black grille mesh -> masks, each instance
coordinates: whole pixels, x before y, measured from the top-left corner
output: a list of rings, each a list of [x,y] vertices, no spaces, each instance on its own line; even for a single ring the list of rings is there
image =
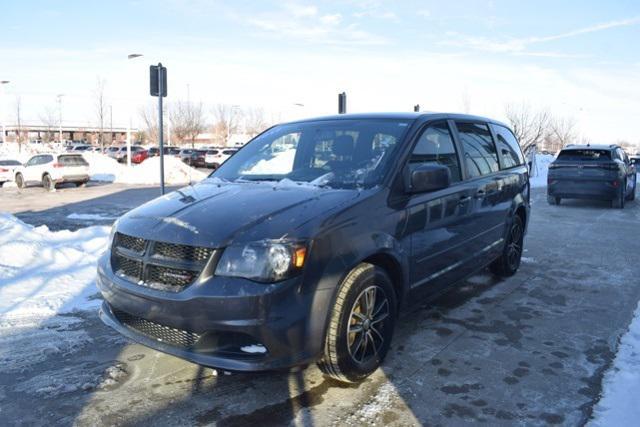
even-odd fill
[[[173,292],[178,292],[191,284],[198,276],[213,253],[215,249],[161,242],[154,242],[120,233],[116,233],[113,244],[113,249],[111,255],[112,268],[116,275],[123,277],[139,285],[161,290]]]
[[[202,262],[208,260],[213,251],[212,249],[208,248],[184,245],[166,243],[162,242],[156,242],[154,246],[154,255],[157,255],[168,258],[188,261],[197,262]]]
[[[201,337],[199,334],[184,330],[173,328],[143,319],[118,310],[113,309],[113,313],[120,322],[129,327],[151,338],[174,345],[185,348],[190,348],[194,346]]]
[[[188,285],[194,280],[198,273],[193,271],[183,269],[171,268],[153,265],[148,265],[146,284],[150,287],[165,290],[174,291],[178,291]]]
[[[120,233],[116,233],[114,245],[120,247],[136,252],[141,253],[144,251],[145,243],[144,239],[131,236]]]
[[[112,266],[114,271],[116,275],[126,277],[135,281],[141,280],[142,276],[142,262],[128,258],[122,256],[118,254],[114,254],[112,257]]]

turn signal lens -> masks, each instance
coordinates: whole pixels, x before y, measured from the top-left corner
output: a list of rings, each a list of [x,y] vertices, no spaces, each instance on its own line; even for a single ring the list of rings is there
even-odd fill
[[[293,263],[296,268],[302,268],[304,265],[306,254],[306,248],[302,247],[295,250]]]

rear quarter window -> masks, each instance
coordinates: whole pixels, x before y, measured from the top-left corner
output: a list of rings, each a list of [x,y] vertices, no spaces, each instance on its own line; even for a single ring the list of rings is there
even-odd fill
[[[497,138],[497,147],[502,163],[501,168],[505,169],[525,164],[525,159],[518,142],[514,135],[508,128],[498,125],[492,125]]]

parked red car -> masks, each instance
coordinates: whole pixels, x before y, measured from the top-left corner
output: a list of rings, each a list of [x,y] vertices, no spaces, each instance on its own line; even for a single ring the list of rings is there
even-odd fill
[[[149,153],[148,150],[142,150],[134,153],[132,155],[131,159],[132,163],[138,164],[142,162],[149,157]]]

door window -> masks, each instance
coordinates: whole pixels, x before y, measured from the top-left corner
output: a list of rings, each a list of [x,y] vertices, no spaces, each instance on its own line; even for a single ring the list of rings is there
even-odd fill
[[[499,167],[497,151],[489,130],[487,124],[469,123],[456,123],[464,151],[465,164],[470,178],[473,178],[493,173],[498,171]]]
[[[511,131],[503,126],[493,125],[493,127],[497,137],[497,145],[502,161],[502,165],[503,169],[511,168],[512,167],[522,165],[525,163],[523,155],[517,140]]]
[[[414,149],[409,160],[409,164],[411,171],[421,164],[438,164],[449,168],[451,175],[451,182],[459,182],[461,179],[461,170],[452,136],[448,126],[446,122],[441,122],[430,126],[423,132]]]
[[[25,165],[26,167],[33,166],[37,164],[38,164],[39,158],[42,156],[33,156]]]

